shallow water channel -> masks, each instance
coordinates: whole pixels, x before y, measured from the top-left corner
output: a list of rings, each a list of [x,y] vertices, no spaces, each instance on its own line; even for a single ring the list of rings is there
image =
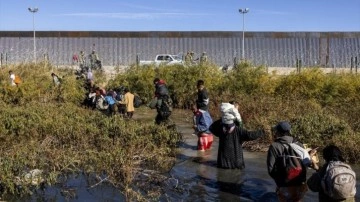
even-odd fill
[[[177,163],[169,173],[172,178],[177,181],[175,189],[169,187],[167,193],[161,196],[160,201],[262,201],[278,201],[274,197],[275,184],[268,174],[266,166],[266,153],[245,151],[244,155],[246,168],[242,170],[232,169],[220,169],[216,167],[216,163],[218,143],[218,138],[214,138],[214,142],[211,150],[204,152],[196,151],[197,137],[192,135],[193,131],[191,127],[191,111],[177,110],[172,114],[172,119],[176,124],[178,130],[183,134],[184,142],[180,146],[180,152],[177,156]],[[64,179],[64,183],[58,186],[49,187],[31,197],[13,200],[9,198],[8,201],[113,201],[125,201],[121,193],[114,188],[105,183],[95,186],[99,180],[94,178],[85,178],[81,174],[68,179]],[[154,111],[145,110],[137,113],[133,118],[140,120],[152,120],[155,115]],[[356,201],[360,201],[360,165],[351,165],[357,174],[357,190]],[[309,202],[318,201],[316,192],[307,191],[304,201]],[[309,169],[308,176],[310,176],[313,171]],[[262,196],[266,193],[266,197]]]
[[[275,184],[268,174],[266,164],[266,152],[252,152],[244,151],[245,164],[246,168],[242,170],[234,169],[221,169],[216,167],[217,152],[218,146],[218,138],[214,138],[214,142],[211,150],[204,152],[196,151],[197,141],[197,137],[192,135],[191,122],[188,121],[191,114],[183,111],[177,115],[171,118],[176,122],[178,130],[183,134],[185,142],[180,145],[180,153],[177,157],[177,164],[171,171],[171,176],[179,180],[179,185],[185,186],[187,191],[181,194],[173,194],[174,201],[265,201],[277,201],[275,195]],[[356,201],[360,201],[360,165],[352,165],[357,174],[357,188],[358,192],[356,196]],[[303,201],[310,202],[318,201],[317,194],[310,191],[308,191]],[[313,170],[309,169],[308,176],[312,174]]]

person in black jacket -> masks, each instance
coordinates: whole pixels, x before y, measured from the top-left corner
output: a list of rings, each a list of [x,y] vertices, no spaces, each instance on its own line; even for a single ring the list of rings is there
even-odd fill
[[[164,103],[171,103],[171,98],[170,98],[168,89],[166,86],[165,81],[158,78],[155,78],[153,82],[155,86],[155,93],[156,103],[157,115],[155,118],[155,123],[159,125],[160,124],[168,122],[168,120],[171,114],[171,109],[169,109],[173,106],[168,106]]]
[[[210,130],[215,136],[219,137],[219,141],[217,161],[217,167],[221,168],[232,169],[242,169],[245,167],[242,144],[246,141],[254,140],[264,135],[264,130],[249,131],[239,127],[233,123],[230,127],[228,123],[226,126],[223,124],[221,119],[219,119],[210,126]]]
[[[198,108],[199,109],[207,111],[209,110],[209,98],[208,93],[204,85],[204,81],[202,80],[198,80],[197,83],[197,88],[198,90],[196,104]]]
[[[287,155],[285,151],[286,146],[290,146],[291,143],[295,143],[302,147],[302,144],[294,140],[290,133],[291,125],[286,121],[282,121],[272,128],[272,132],[274,136],[275,140],[270,146],[268,151],[267,158],[267,167],[269,175],[273,178],[277,186],[276,193],[280,202],[284,201],[301,201],[305,194],[307,190],[306,181],[306,167],[302,166],[302,169],[300,173],[297,177],[290,181],[287,180],[282,166],[281,165],[284,160],[283,157]]]

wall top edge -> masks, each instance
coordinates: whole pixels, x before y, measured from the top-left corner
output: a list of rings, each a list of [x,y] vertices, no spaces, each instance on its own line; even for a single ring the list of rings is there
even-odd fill
[[[175,38],[217,38],[215,37],[223,38],[242,37],[242,31],[178,31],[180,32],[172,31],[152,31],[132,32],[118,31],[120,32],[98,31],[36,31],[36,37],[50,37],[79,38],[89,37],[108,38]],[[245,37],[260,38],[360,38],[360,32],[245,32]],[[33,31],[0,31],[0,37],[33,37]]]

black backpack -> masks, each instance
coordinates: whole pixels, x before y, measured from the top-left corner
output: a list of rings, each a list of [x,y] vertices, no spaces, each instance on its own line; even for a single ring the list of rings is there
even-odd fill
[[[284,153],[276,159],[277,164],[276,165],[278,175],[284,180],[285,184],[290,185],[288,186],[294,185],[298,185],[302,183],[306,182],[306,167],[303,163],[302,159],[290,145],[291,144],[281,144],[284,148]]]
[[[142,102],[141,98],[137,95],[135,95],[134,98],[134,107],[137,108],[141,106],[142,104]]]

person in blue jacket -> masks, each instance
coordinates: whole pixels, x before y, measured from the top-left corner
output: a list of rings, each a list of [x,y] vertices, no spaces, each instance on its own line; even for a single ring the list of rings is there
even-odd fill
[[[199,109],[196,105],[192,105],[192,110],[194,114],[194,125],[193,127],[195,131],[195,133],[198,137],[198,150],[203,151],[210,149],[213,141],[213,135],[210,131],[209,129],[213,121],[209,112],[204,110]]]

